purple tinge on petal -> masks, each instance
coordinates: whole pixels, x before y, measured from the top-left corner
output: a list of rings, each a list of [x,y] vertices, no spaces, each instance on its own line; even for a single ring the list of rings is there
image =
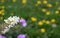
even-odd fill
[[[26,20],[24,19],[20,19],[20,22],[26,22]]]
[[[24,34],[20,34],[16,37],[19,38],[26,38],[26,35]]]
[[[20,19],[18,22],[22,24],[23,27],[26,27],[27,24],[25,19]]]
[[[26,23],[22,23],[22,26],[25,27],[26,27],[27,24]]]
[[[6,38],[6,37],[0,34],[0,38]]]

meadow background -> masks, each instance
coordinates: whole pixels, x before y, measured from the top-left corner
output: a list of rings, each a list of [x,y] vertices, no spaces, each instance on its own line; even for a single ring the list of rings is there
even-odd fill
[[[8,32],[4,35],[8,38],[17,38],[18,34],[26,34],[27,36],[27,38],[60,38],[60,0],[0,0],[0,23],[3,23],[4,21],[4,19],[8,18],[10,16],[19,16],[21,19],[21,17],[25,19],[27,22],[27,26],[23,28],[22,29],[20,24],[19,26],[19,24],[15,26],[15,27],[10,29],[9,32]]]

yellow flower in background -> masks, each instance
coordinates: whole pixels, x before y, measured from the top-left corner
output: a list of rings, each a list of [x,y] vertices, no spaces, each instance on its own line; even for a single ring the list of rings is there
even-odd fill
[[[0,12],[4,13],[4,9],[3,8]]]
[[[5,13],[0,14],[3,15],[5,15]]]
[[[0,15],[2,13],[0,10]]]
[[[40,5],[41,3],[41,1],[37,1],[37,5]]]
[[[39,20],[38,25],[43,25],[43,23],[44,22],[40,21]]]
[[[47,4],[47,7],[52,7],[52,4]]]
[[[47,19],[45,23],[47,24],[50,24],[50,21],[48,20]]]
[[[31,17],[32,22],[33,21],[37,21],[37,18],[33,17]]]
[[[4,12],[0,11],[0,15],[1,14]]]
[[[22,0],[22,3],[25,4],[26,4],[27,0]]]
[[[47,1],[46,0],[42,2],[44,3],[42,4],[47,4]]]
[[[60,3],[57,1],[56,4],[57,5]]]
[[[55,14],[59,14],[59,13],[58,9],[56,12],[55,10]]]
[[[46,1],[48,0],[44,0],[42,1]]]
[[[5,2],[5,0],[1,0],[1,2]]]
[[[46,29],[42,28],[39,30],[43,33],[46,31],[44,30]]]
[[[48,11],[47,10],[46,15],[50,15],[50,11]]]
[[[0,14],[3,15],[4,15],[4,9],[0,11]]]
[[[16,2],[16,0],[11,0],[14,2]]]
[[[44,23],[47,21],[45,19],[41,21]]]
[[[51,19],[51,23],[55,23],[57,21],[55,19]]]
[[[45,10],[43,7],[42,12],[46,12],[46,8]]]

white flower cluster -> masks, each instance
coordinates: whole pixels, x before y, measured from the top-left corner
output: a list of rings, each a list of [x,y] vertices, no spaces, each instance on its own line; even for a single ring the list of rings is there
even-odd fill
[[[17,24],[17,23],[19,19],[19,17],[15,16],[11,17],[11,15],[8,19],[4,19],[5,23],[10,24]]]
[[[15,26],[15,24],[17,24],[19,19],[21,19],[19,17],[15,16],[11,17],[11,15],[8,19],[4,19],[5,23],[8,24],[10,24],[6,27],[5,28],[2,32],[2,33],[6,34],[5,33],[9,31],[10,28]]]

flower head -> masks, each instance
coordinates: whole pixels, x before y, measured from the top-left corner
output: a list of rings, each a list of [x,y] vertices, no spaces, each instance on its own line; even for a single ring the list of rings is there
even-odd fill
[[[43,33],[45,32],[45,29],[43,28],[42,27],[40,31]]]
[[[33,21],[37,21],[37,18],[33,17],[31,17],[32,22]]]
[[[24,28],[27,24],[25,19],[20,19],[18,22],[22,24],[22,25]]]
[[[6,38],[6,37],[0,34],[0,38]]]
[[[24,34],[19,34],[17,38],[26,38],[26,35]]]
[[[9,24],[13,24],[11,23],[16,24],[17,24],[17,23],[19,19],[19,17],[15,16],[11,17],[11,15],[8,19],[4,19],[5,23]]]
[[[27,0],[22,0],[22,4],[26,4]]]
[[[9,31],[10,28],[15,26],[16,23],[17,25],[19,18],[20,17],[15,16],[11,17],[11,15],[8,19],[4,19],[5,23],[9,25],[7,26],[6,26],[4,30],[1,32],[4,34]],[[6,29],[6,27],[7,27],[7,28]]]

